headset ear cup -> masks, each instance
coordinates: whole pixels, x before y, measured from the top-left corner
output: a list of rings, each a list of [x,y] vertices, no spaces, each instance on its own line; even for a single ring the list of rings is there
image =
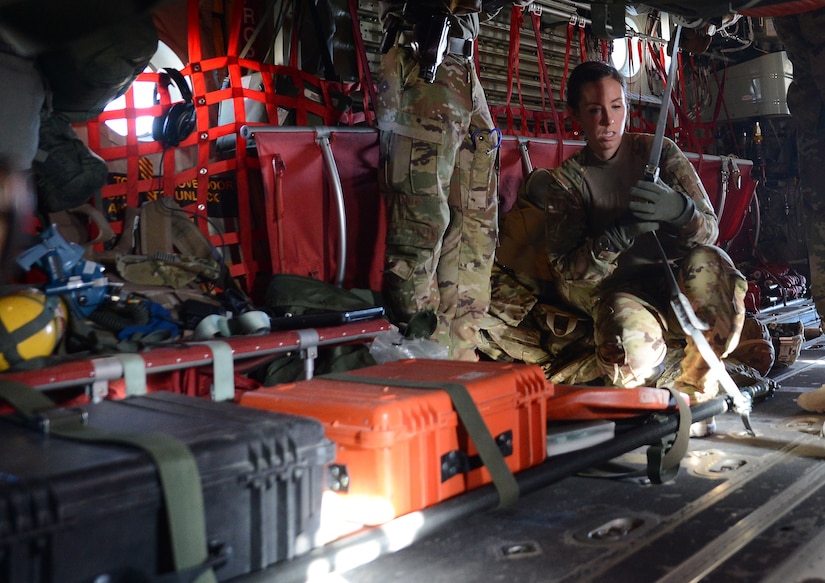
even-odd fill
[[[185,102],[173,104],[167,112],[153,120],[152,136],[154,140],[161,142],[164,147],[176,146],[190,135],[195,128],[197,119],[196,111],[191,93],[185,79],[181,73],[175,69],[165,68],[164,76],[177,87]],[[159,103],[156,87],[155,103]]]
[[[153,119],[152,133],[152,137],[154,141],[164,142],[164,126],[166,122],[166,117],[168,117],[164,114],[160,116]]]
[[[176,146],[190,135],[194,129],[196,122],[195,106],[191,103],[179,103],[172,106],[162,120],[162,129],[161,142],[166,146]]]

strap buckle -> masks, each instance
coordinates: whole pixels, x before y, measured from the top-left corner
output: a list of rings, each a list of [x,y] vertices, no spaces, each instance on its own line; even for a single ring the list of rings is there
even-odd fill
[[[64,408],[57,407],[39,410],[30,418],[29,423],[32,428],[39,431],[47,436],[51,431],[67,425],[86,425],[88,422],[88,412],[84,409],[80,407],[68,407]]]
[[[474,44],[472,39],[469,39],[453,37],[448,40],[447,53],[469,59],[473,57]]]

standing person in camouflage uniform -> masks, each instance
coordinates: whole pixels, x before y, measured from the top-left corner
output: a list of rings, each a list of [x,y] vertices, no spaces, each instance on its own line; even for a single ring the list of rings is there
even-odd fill
[[[819,315],[825,317],[825,186],[825,132],[825,7],[813,11],[774,18],[777,32],[793,65],[793,80],[788,88],[787,101],[796,131],[798,165],[802,198],[805,209],[805,232],[808,251],[812,293]]]
[[[718,356],[724,357],[737,346],[744,320],[745,279],[724,251],[713,245],[718,235],[718,220],[694,168],[672,140],[664,140],[661,157],[661,177],[656,183],[642,180],[654,137],[649,134],[625,133],[627,105],[623,76],[608,64],[587,61],[574,69],[569,79],[567,101],[570,113],[583,129],[588,144],[550,173],[545,204],[547,255],[557,291],[566,303],[593,318],[596,361],[606,380],[617,387],[632,387],[650,384],[661,374],[667,351],[667,332],[682,332],[669,307],[670,295],[658,248],[651,232],[656,231],[670,263],[675,267],[680,288],[699,317],[710,326],[705,335]],[[718,395],[719,384],[689,336],[675,387],[690,396],[692,404],[705,401]]]
[[[381,137],[380,162],[382,189],[387,202],[388,222],[384,294],[390,317],[397,325],[407,325],[415,313],[433,311],[438,319],[433,339],[450,348],[451,358],[476,360],[477,329],[489,305],[490,273],[497,235],[497,178],[494,170],[501,133],[496,129],[474,66],[473,49],[481,18],[491,18],[504,2],[421,0],[417,2],[380,1],[380,17],[385,31],[376,112]]]
[[[776,17],[774,21],[777,32],[793,65],[793,80],[788,88],[787,101],[796,131],[797,156],[802,199],[805,209],[805,230],[812,295],[820,317],[825,317],[825,186],[825,137],[825,7],[813,11]],[[817,412],[825,410],[825,390],[820,389],[800,396],[798,403],[804,409]]]

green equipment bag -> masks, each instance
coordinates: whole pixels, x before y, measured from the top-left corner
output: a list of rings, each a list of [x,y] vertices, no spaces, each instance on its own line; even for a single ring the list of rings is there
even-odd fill
[[[348,311],[374,307],[381,304],[371,290],[347,290],[313,278],[290,274],[277,274],[272,277],[265,293],[264,308],[277,317],[289,314],[296,316],[333,311]],[[323,374],[353,370],[377,364],[366,344],[323,347],[319,349],[314,368],[316,374]],[[296,353],[277,358],[269,364],[260,382],[266,386],[301,380],[305,378],[305,363],[301,355]]]

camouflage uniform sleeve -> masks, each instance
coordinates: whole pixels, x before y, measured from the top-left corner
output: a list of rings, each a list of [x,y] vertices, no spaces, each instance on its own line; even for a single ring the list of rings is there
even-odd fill
[[[595,288],[614,271],[619,254],[597,250],[594,238],[589,236],[588,221],[582,194],[583,185],[582,170],[578,157],[574,155],[552,171],[552,179],[549,185],[545,211],[546,249],[549,266],[556,282],[557,291],[565,301],[587,313],[591,310]]]
[[[718,220],[707,193],[693,165],[675,143],[666,138],[663,144],[661,169],[662,168],[661,180],[672,188],[688,196],[693,202],[695,207],[692,218],[682,227],[677,229],[675,233],[688,248],[700,244],[714,244],[718,237]],[[673,229],[664,224],[663,229]]]

